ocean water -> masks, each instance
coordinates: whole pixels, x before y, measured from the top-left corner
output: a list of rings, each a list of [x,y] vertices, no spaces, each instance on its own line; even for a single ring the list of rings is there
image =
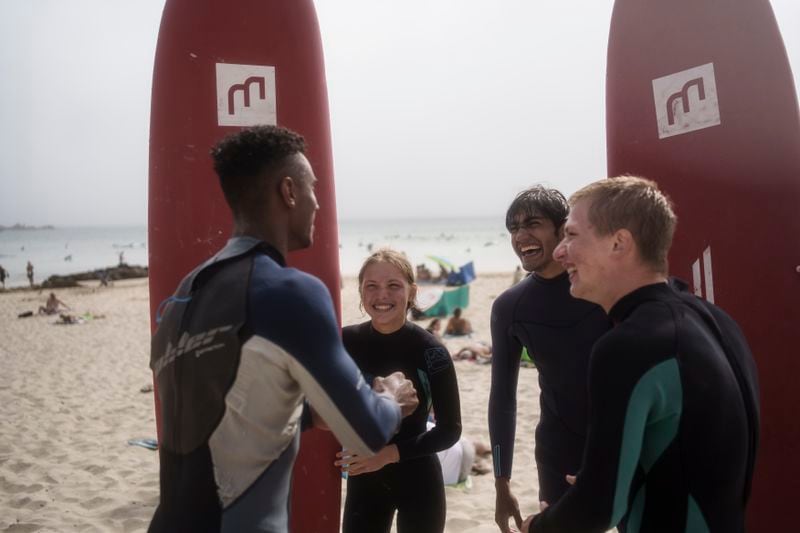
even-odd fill
[[[478,276],[482,272],[511,272],[518,262],[509,244],[509,237],[502,217],[489,219],[365,220],[339,222],[340,265],[342,275],[355,275],[369,252],[383,246],[390,246],[406,253],[413,264],[426,263],[434,274],[439,269],[429,255],[443,258],[457,266],[473,260]],[[34,280],[37,284],[53,274],[69,274],[117,265],[121,253],[125,262],[132,265],[147,265],[147,227],[143,226],[72,227],[57,227],[53,229],[0,231],[0,263],[11,275],[6,281],[6,287],[27,285],[26,265],[29,260],[34,266]]]
[[[52,274],[66,274],[86,271],[118,265],[122,253],[124,262],[133,265],[147,265],[146,226],[110,226],[108,227],[57,227],[53,229],[19,230],[0,230],[0,263],[10,274],[10,279],[6,279],[6,287],[27,285],[26,265],[29,260],[34,267],[34,283],[40,283]]]

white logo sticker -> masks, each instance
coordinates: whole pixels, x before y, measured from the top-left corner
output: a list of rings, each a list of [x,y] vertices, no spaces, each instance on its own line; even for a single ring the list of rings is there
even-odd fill
[[[271,66],[244,65],[221,63],[216,63],[218,126],[229,126],[277,125],[277,112],[275,82],[275,68]]]
[[[659,139],[670,137],[714,126],[721,124],[713,62],[697,67],[656,79],[652,81]]]
[[[693,282],[693,291],[696,296],[703,298],[703,285],[705,285],[705,297],[708,302],[714,303],[714,290],[711,249],[710,244],[703,252],[702,275],[701,274],[701,264],[699,258],[692,264]]]

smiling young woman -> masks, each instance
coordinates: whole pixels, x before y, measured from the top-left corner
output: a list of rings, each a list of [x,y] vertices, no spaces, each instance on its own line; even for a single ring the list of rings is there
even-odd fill
[[[342,533],[389,531],[397,510],[397,533],[440,532],[444,529],[446,507],[441,468],[435,452],[449,448],[458,441],[461,432],[460,405],[455,371],[448,351],[433,335],[407,320],[407,313],[413,305],[416,292],[413,267],[404,255],[391,249],[381,249],[372,254],[364,263],[359,274],[359,289],[362,307],[371,320],[358,325],[345,327],[343,331],[344,345],[361,370],[367,383],[379,388],[380,381],[377,377],[400,371],[413,382],[419,396],[419,407],[404,420],[399,431],[385,448],[372,457],[359,456],[344,449],[335,464],[349,474]],[[426,424],[432,409],[436,412],[436,426],[428,431]]]

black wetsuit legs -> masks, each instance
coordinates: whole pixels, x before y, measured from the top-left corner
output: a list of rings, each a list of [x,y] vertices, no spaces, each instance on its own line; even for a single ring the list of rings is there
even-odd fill
[[[377,472],[349,477],[348,482],[342,533],[378,533],[390,531],[395,509],[398,513],[397,524],[397,533],[441,533],[444,529],[446,505],[441,469],[438,459],[435,455],[418,458],[389,465]]]
[[[581,458],[583,453],[584,437],[576,434],[563,425],[557,417],[543,410],[542,416],[535,433],[536,441],[534,450],[539,482],[539,500],[546,502],[551,505],[559,501],[570,487],[566,480],[565,474],[577,475],[581,465]]]

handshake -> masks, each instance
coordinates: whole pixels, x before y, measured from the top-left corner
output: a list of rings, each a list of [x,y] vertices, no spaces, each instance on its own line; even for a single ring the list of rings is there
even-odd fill
[[[385,377],[377,377],[373,380],[372,389],[376,392],[393,400],[400,406],[402,415],[404,418],[415,411],[419,403],[418,396],[413,384],[403,373],[398,371],[391,374]]]

